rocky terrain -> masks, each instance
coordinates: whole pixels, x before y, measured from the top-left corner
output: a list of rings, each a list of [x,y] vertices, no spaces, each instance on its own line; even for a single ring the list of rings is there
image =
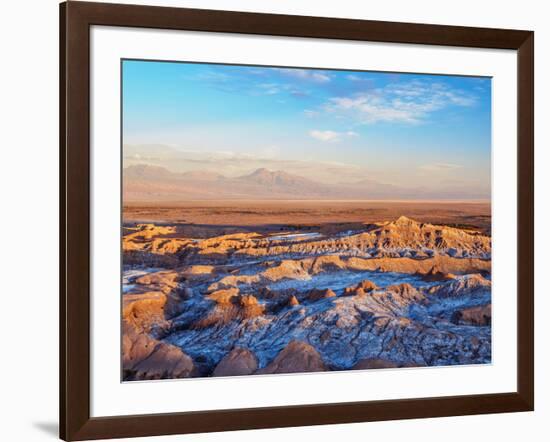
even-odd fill
[[[428,224],[402,216],[392,221],[313,228],[298,225],[274,228],[258,225],[227,233],[225,227],[205,228],[183,223],[148,223],[126,222],[123,231],[123,380],[142,380],[204,376],[224,376],[489,363],[491,359],[491,238],[484,229]]]

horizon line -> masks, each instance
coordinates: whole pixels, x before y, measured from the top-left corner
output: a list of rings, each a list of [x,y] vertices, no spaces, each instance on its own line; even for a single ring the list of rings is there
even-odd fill
[[[492,199],[481,198],[467,199],[414,199],[279,199],[275,198],[253,199],[231,198],[223,199],[193,199],[162,201],[137,200],[123,201],[123,205],[148,204],[157,205],[155,206],[187,203],[191,203],[238,202],[297,202],[295,203],[304,202],[351,203],[369,203],[376,202],[399,203],[454,203],[458,204],[463,203],[492,204]]]

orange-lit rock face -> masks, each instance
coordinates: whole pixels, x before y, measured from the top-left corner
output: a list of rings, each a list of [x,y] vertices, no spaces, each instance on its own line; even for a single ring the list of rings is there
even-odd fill
[[[327,367],[323,361],[319,353],[310,345],[304,342],[298,341],[291,341],[284,349],[280,351],[273,361],[269,363],[266,367],[260,370],[258,374],[293,373],[326,371]]]
[[[486,363],[491,361],[491,239],[479,231],[417,222],[409,218],[400,217],[390,222],[365,224],[341,231],[334,225],[315,231],[310,227],[293,226],[287,232],[268,226],[247,227],[246,231],[226,233],[227,227],[206,226],[138,224],[125,227],[123,241],[124,286],[123,298],[123,379],[139,380],[209,376],[227,376],[360,369],[394,368]]]
[[[236,376],[252,374],[256,372],[258,365],[257,359],[253,353],[246,349],[242,348],[235,348],[225,355],[213,371],[213,376]]]
[[[467,308],[461,310],[457,310],[452,317],[452,321],[458,324],[464,324],[482,326],[486,326],[491,325],[492,312],[491,304],[485,304],[485,305]]]

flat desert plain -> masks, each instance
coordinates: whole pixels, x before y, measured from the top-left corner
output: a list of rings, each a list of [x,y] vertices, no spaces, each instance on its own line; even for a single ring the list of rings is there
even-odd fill
[[[299,228],[337,229],[343,227],[356,225],[361,226],[367,223],[388,222],[404,216],[423,222],[475,229],[490,234],[491,218],[491,208],[489,202],[407,201],[330,201],[300,200],[275,201],[269,200],[225,201],[210,201],[206,200],[164,204],[152,203],[129,203],[124,205],[123,216],[125,223],[168,223],[181,224],[180,228],[189,228],[193,226],[218,229],[220,231],[233,229],[238,233],[240,229],[263,229],[272,231]]]
[[[227,200],[162,204],[128,203],[123,208],[122,250],[123,254],[123,380],[132,380],[411,367],[489,363],[491,359],[491,210],[488,202],[356,201],[231,201]]]

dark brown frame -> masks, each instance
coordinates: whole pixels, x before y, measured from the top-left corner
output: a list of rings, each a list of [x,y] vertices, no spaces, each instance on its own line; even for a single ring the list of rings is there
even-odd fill
[[[70,1],[60,5],[60,301],[60,437],[65,440],[79,440],[282,427],[523,411],[534,410],[534,236],[534,32],[528,31],[493,29],[280,15]],[[91,25],[155,28],[284,36],[507,49],[516,50],[518,55],[518,320],[518,343],[517,392],[461,396],[262,408],[90,418],[90,317],[89,294],[90,245],[89,96],[89,31]]]

